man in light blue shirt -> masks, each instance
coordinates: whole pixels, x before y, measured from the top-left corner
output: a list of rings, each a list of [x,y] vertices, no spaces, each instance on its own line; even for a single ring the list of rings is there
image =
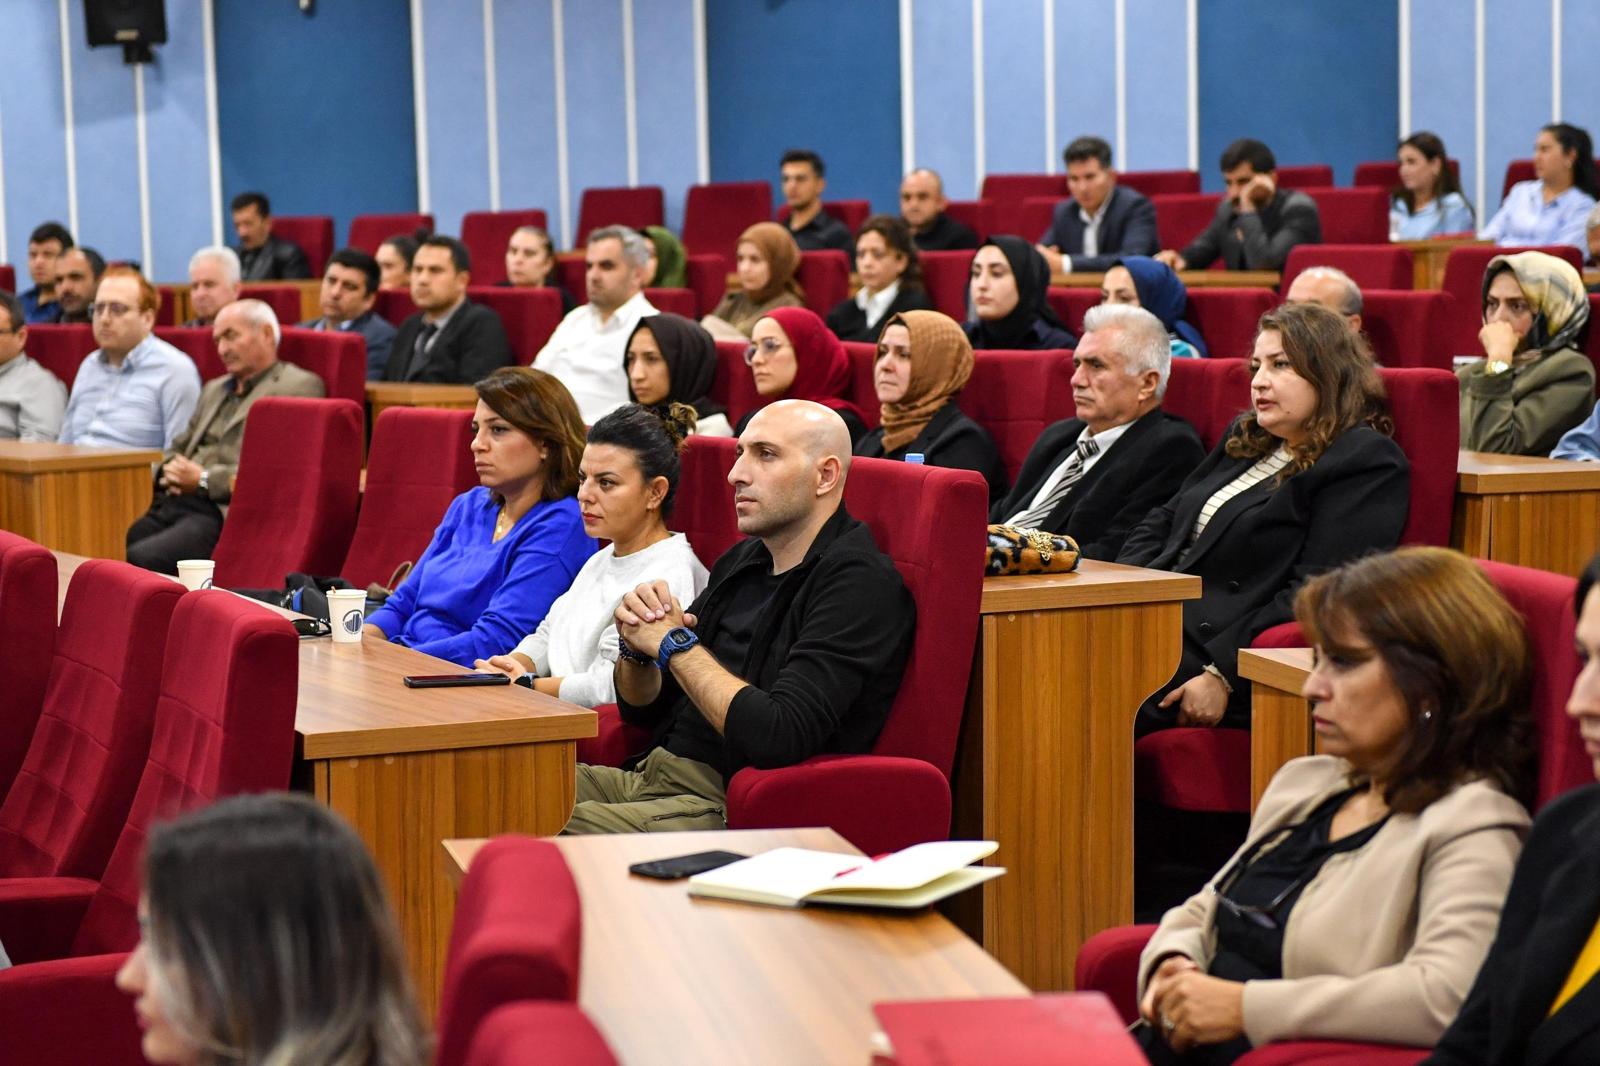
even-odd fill
[[[167,449],[192,418],[202,386],[194,362],[181,351],[151,335],[160,298],[154,285],[130,267],[111,267],[101,280],[92,309],[94,336],[101,347],[85,359],[76,378],[63,421],[60,443],[110,447]]]

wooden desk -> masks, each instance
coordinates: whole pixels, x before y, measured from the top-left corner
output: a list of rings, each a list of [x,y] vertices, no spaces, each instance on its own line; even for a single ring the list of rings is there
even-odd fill
[[[1281,279],[1280,272],[1272,271],[1192,270],[1180,272],[1178,276],[1188,288],[1224,287],[1277,289]],[[1053,273],[1050,283],[1051,287],[1101,288],[1103,272]]]
[[[476,407],[477,395],[472,385],[401,382],[367,382],[366,395],[370,407],[373,424],[384,409],[391,407],[421,407],[471,410]]]
[[[1400,240],[1392,243],[1397,247],[1406,248],[1412,252],[1414,265],[1414,288],[1420,290],[1441,288],[1447,259],[1450,251],[1457,247],[1490,244],[1473,236],[1419,240]]]
[[[882,1000],[1022,995],[1027,990],[1004,968],[933,910],[907,914],[808,908],[794,910],[688,897],[685,883],[654,881],[628,875],[629,864],[711,849],[753,854],[784,845],[851,853],[856,850],[828,828],[647,834],[556,839],[581,894],[584,916],[579,1002],[624,1063],[866,1063],[871,1035],[879,1028],[870,1006]],[[444,843],[445,866],[459,876],[484,841],[450,840]]]
[[[102,558],[124,559],[127,528],[151,506],[153,465],[162,459],[159,450],[92,448],[73,445],[0,441],[0,527],[53,549]]]
[[[951,901],[951,913],[968,932],[1035,991],[1069,989],[1078,947],[1096,931],[1133,921],[1133,718],[1139,704],[1172,676],[1181,652],[1182,601],[1200,597],[1200,578],[1084,560],[1075,574],[985,579],[977,649],[958,754],[954,786],[956,838],[993,839],[1001,845],[991,861],[1011,872]]]
[[[436,850],[441,839],[517,832],[553,835],[565,825],[575,800],[575,740],[597,734],[595,712],[519,687],[412,690],[400,682],[404,675],[459,672],[461,667],[370,636],[358,644],[335,644],[328,638],[300,643],[296,782],[351,823],[366,843],[386,881],[424,1008],[430,1017],[436,1009],[443,961],[453,915],[454,895],[439,866]],[[61,596],[82,558],[57,553]]]
[[[1289,649],[1243,649],[1238,654],[1239,675],[1251,681],[1251,806],[1254,810],[1272,777],[1288,760],[1312,753],[1316,750],[1308,702],[1300,693],[1312,665],[1312,651],[1308,648]]]
[[[1458,460],[1458,478],[1451,545],[1472,556],[1577,576],[1600,543],[1600,464],[1462,451]]]

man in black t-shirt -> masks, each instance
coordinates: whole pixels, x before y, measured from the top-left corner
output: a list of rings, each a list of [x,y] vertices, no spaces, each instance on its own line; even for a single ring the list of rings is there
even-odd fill
[[[653,731],[654,746],[632,771],[579,764],[576,805],[566,833],[633,832],[725,828],[726,784],[739,769],[788,767],[820,753],[866,753],[878,737],[900,684],[914,629],[915,605],[892,561],[879,550],[866,526],[850,516],[841,501],[851,453],[849,432],[836,412],[807,400],[773,403],[753,417],[738,441],[739,455],[730,473],[740,531],[749,537],[728,550],[713,567],[707,588],[685,611],[662,581],[644,583],[624,597],[615,614],[623,654],[614,674],[622,719]]]
[[[816,152],[795,148],[785,153],[780,164],[781,189],[790,212],[785,222],[800,251],[835,250],[843,251],[850,259],[854,258],[853,238],[847,226],[824,210],[821,197],[826,187],[825,164]]]

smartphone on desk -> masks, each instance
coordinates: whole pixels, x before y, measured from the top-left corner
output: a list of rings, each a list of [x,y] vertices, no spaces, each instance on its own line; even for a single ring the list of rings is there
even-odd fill
[[[422,675],[405,676],[403,680],[405,685],[412,688],[429,688],[491,686],[501,686],[510,684],[511,680],[507,675],[498,673],[462,673],[460,674]]]
[[[741,854],[724,851],[708,851],[659,860],[636,863],[629,867],[629,872],[634,875],[663,880],[677,880],[722,867],[748,857]]]

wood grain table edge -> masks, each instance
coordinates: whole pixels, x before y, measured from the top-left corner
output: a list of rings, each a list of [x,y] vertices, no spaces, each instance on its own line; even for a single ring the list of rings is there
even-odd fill
[[[328,759],[585,739],[597,736],[597,717],[594,710],[575,708],[570,711],[531,715],[527,717],[465,723],[421,723],[391,727],[314,730],[298,729],[303,744],[303,757],[309,760]]]

